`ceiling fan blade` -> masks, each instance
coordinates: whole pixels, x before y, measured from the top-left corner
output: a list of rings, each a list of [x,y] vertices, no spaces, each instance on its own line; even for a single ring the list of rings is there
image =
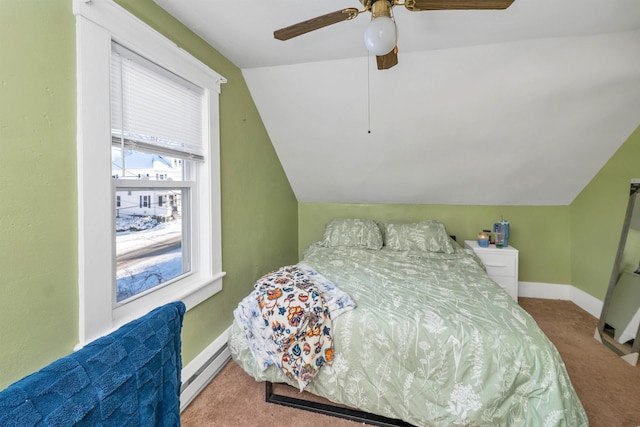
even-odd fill
[[[512,4],[514,0],[405,0],[405,6],[408,10],[413,11],[438,10],[463,10],[486,9],[506,9]]]
[[[355,18],[359,12],[357,8],[347,8],[313,18],[287,27],[274,31],[274,37],[279,40],[287,40],[318,29],[340,22]]]
[[[393,67],[398,64],[398,58],[397,54],[398,50],[397,46],[388,53],[384,55],[378,56],[376,57],[378,70],[385,70]]]

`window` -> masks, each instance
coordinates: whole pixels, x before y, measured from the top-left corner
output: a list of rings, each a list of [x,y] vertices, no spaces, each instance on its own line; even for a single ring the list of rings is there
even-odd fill
[[[218,96],[223,78],[112,2],[90,2],[74,0],[77,33],[78,95],[78,174],[80,341],[82,345],[168,301],[183,300],[188,310],[222,289],[220,217],[219,138]]]
[[[192,201],[192,187],[196,185],[194,173],[204,160],[202,130],[204,90],[117,43],[112,41],[111,66],[111,164],[116,200],[125,200],[126,208],[116,210],[115,246],[116,250],[116,305],[126,304],[130,299],[142,296],[158,287],[168,285],[192,272],[191,252],[188,248]],[[176,209],[163,208],[163,197],[170,195],[183,201]],[[133,191],[126,190],[133,182],[138,184],[138,207],[125,196]],[[152,205],[152,198],[159,201],[156,205]]]

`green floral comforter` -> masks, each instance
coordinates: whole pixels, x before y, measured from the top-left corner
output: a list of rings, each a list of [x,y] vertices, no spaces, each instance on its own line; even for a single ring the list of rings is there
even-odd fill
[[[388,417],[401,419],[418,426],[588,426],[587,418],[557,351],[532,318],[488,277],[472,252],[457,247],[453,254],[346,248],[330,248],[314,245],[305,254],[304,263],[319,272],[351,296],[358,307],[333,319],[334,361],[321,369],[306,390],[335,402]],[[275,365],[263,370],[257,366],[238,326],[234,323],[229,340],[232,357],[249,374],[259,381],[286,382],[296,387]]]

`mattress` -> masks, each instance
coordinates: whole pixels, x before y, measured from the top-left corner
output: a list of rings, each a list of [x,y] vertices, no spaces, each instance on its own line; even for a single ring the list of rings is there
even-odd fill
[[[587,426],[588,422],[582,405],[574,390],[560,355],[529,314],[522,309],[486,274],[480,261],[472,252],[457,245],[451,254],[416,250],[401,251],[384,249],[375,250],[352,247],[328,247],[314,243],[305,254],[303,263],[319,273],[351,297],[358,307],[332,319],[334,354],[333,362],[322,367],[305,390],[334,402],[386,417],[403,420],[417,426],[447,426],[456,425],[479,426]],[[257,364],[238,323],[234,322],[230,333],[229,344],[233,359],[250,375],[258,381],[282,382],[298,386],[273,364],[265,369]]]

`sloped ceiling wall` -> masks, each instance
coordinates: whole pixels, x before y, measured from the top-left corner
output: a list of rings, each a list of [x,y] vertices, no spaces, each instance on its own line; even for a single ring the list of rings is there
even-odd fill
[[[282,23],[280,12],[294,14],[303,4],[287,2],[284,10],[277,9],[284,1],[271,0],[261,19],[234,15],[241,6],[219,7],[208,16],[203,2],[195,1],[187,7],[174,0],[155,0],[240,66],[271,139],[299,201],[393,203],[517,205],[568,205],[640,123],[640,17],[638,4],[624,0],[558,2],[518,0],[503,15],[445,12],[441,14],[426,12],[400,17],[399,65],[387,71],[376,71],[374,60],[352,46],[353,33],[367,22],[338,24],[283,43],[272,39],[270,32]],[[411,30],[423,31],[429,27],[429,34],[415,37]],[[252,0],[241,0],[245,6],[262,7]],[[301,21],[287,14],[286,23]]]
[[[243,70],[253,96],[294,189],[300,201],[381,202],[451,204],[568,205],[640,122],[640,31],[599,36],[537,40],[404,54],[400,66],[383,72],[368,71],[365,58]]]

